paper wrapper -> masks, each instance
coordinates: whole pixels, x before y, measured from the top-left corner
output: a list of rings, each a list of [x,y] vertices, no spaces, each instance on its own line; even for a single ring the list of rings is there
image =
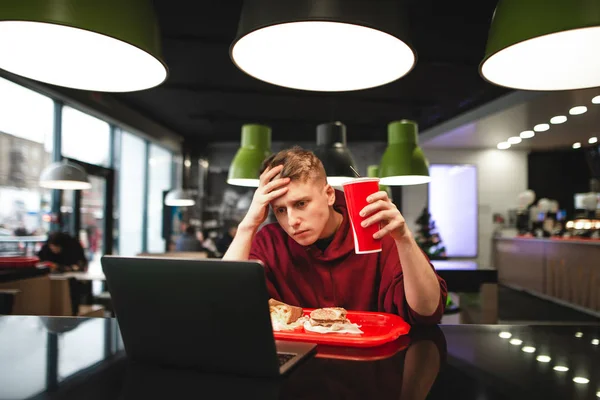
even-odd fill
[[[294,330],[303,325],[308,319],[307,317],[301,317],[296,321],[290,324],[286,324],[272,319],[272,327],[274,331],[279,331]]]
[[[309,320],[305,321],[303,326],[306,331],[324,334],[331,333],[357,334],[362,334],[365,333],[361,330],[359,325],[352,323],[334,323],[331,327],[317,326],[313,326]]]

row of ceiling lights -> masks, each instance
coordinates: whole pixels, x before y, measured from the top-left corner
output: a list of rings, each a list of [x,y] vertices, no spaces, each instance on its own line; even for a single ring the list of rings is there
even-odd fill
[[[565,123],[568,118],[562,114],[551,118],[549,122],[551,124],[544,123],[538,124],[534,126],[533,130],[528,130],[521,132],[519,136],[510,137],[505,141],[497,144],[497,148],[501,150],[505,150],[510,148],[513,145],[521,143],[523,139],[528,139],[534,137],[536,132],[544,132],[550,130],[550,124],[556,125]],[[586,106],[575,106],[568,111],[571,116],[583,115],[588,110]],[[598,142],[598,137],[591,137],[587,140],[590,145]],[[600,95],[593,97],[591,102],[594,104],[600,104]],[[575,149],[582,147],[580,142],[575,142],[572,147]]]
[[[407,11],[400,2],[388,1],[352,2],[351,7],[341,0],[298,0],[282,6],[280,0],[244,0],[237,35],[230,48],[230,56],[235,65],[252,77],[272,84],[295,89],[336,92],[371,88],[392,82],[408,74],[417,63],[417,53],[407,32]],[[165,82],[169,69],[161,56],[160,36],[156,15],[150,0],[105,0],[89,4],[81,0],[63,0],[59,2],[5,0],[0,3],[0,38],[9,39],[0,41],[0,68],[42,82],[78,89],[113,92],[125,92],[151,88]],[[484,57],[479,69],[484,79],[497,85],[518,89],[541,90],[566,90],[600,86],[600,59],[596,51],[600,42],[600,1],[555,0],[551,2],[500,0],[493,14]]]
[[[523,344],[523,340],[513,337],[512,333],[506,331],[502,331],[497,335],[503,339],[510,339],[509,343],[514,346],[520,346]],[[537,361],[541,363],[549,363],[552,359],[549,355],[541,354],[536,357]],[[588,378],[580,376],[576,376],[572,379],[574,383],[583,384],[588,384],[590,380]],[[560,364],[556,364],[553,368],[554,371],[561,372],[566,372],[570,370],[567,366]],[[523,352],[531,354],[535,353],[537,350],[535,347],[526,345],[521,348]],[[591,340],[591,344],[595,346],[600,345],[600,340],[596,338]],[[576,332],[575,337],[579,339],[583,337],[583,332]],[[600,398],[600,390],[595,394]]]

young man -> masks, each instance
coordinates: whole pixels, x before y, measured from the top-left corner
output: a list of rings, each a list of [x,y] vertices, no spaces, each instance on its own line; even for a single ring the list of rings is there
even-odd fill
[[[382,252],[357,255],[354,251],[354,241],[343,193],[334,189],[327,183],[325,170],[321,162],[312,152],[296,147],[279,152],[265,161],[259,184],[247,214],[239,226],[235,237],[223,259],[228,260],[259,260],[264,264],[269,296],[284,302],[308,308],[341,307],[351,310],[378,311],[398,314],[411,324],[439,323],[443,313],[447,292],[445,282],[440,278],[416,243],[401,214],[383,190],[367,198],[369,204],[362,211],[366,225],[381,224],[382,228],[374,236],[382,240]],[[267,217],[270,205],[277,219],[277,223],[269,224],[258,230]]]

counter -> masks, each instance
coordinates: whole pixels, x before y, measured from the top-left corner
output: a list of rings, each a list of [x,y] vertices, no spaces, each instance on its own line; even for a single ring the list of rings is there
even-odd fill
[[[560,301],[570,305],[594,312],[600,312],[600,241],[580,239],[552,239],[518,238],[494,238],[494,266],[498,271],[498,279],[500,283],[526,290],[532,293]]]
[[[600,326],[514,326],[468,325],[446,326],[414,329],[395,351],[374,358],[372,349],[363,357],[355,350],[340,347],[333,356],[330,349],[319,347],[316,356],[304,362],[287,376],[277,380],[256,379],[181,370],[170,370],[148,365],[134,365],[126,358],[116,319],[97,319],[21,316],[7,316],[0,319],[0,399],[157,399],[180,398],[225,399],[445,399],[597,399],[596,394],[600,389],[600,348],[597,341],[600,337]],[[519,339],[523,343],[512,345],[510,339]],[[554,367],[566,367],[568,371],[556,371]]]

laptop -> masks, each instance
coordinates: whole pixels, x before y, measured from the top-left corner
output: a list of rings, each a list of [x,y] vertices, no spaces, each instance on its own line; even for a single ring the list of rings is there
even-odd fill
[[[300,362],[315,351],[316,345],[311,343],[275,341],[271,325],[267,291],[263,267],[256,261],[234,261],[103,256],[101,260],[127,355],[131,361],[167,367],[185,368],[214,373],[225,373],[257,377],[276,377],[287,373]]]

